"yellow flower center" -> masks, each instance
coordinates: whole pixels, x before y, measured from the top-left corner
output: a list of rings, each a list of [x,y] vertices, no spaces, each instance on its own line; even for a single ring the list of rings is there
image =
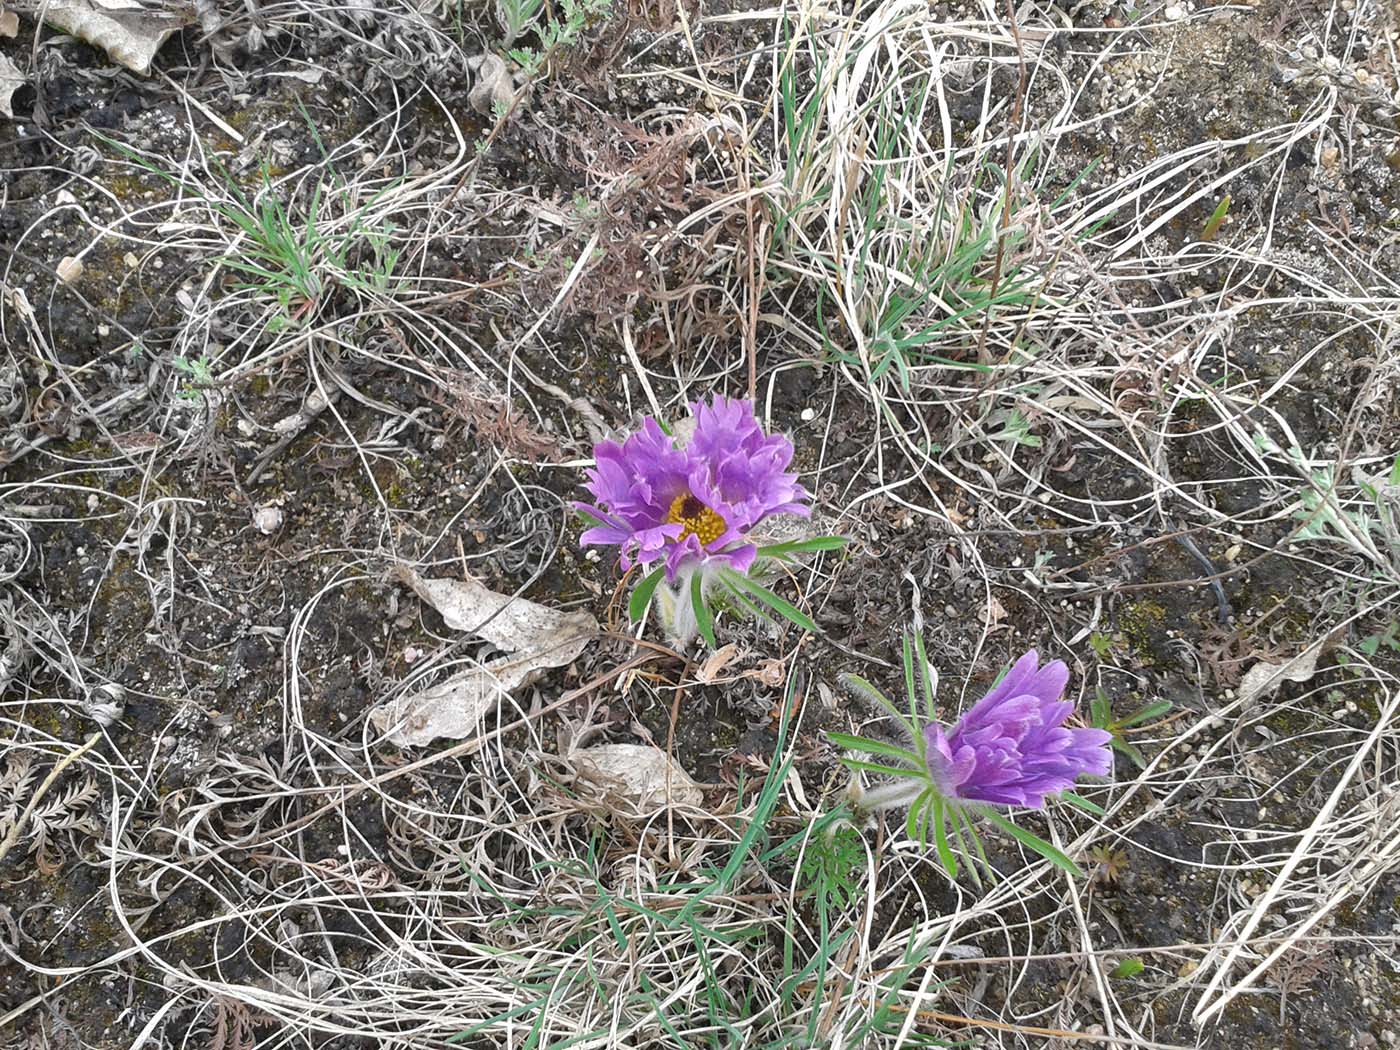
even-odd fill
[[[695,535],[703,546],[707,546],[719,538],[726,530],[726,524],[721,516],[687,491],[674,498],[665,520],[667,524],[679,524],[683,526],[683,532],[678,539],[682,540],[689,535]]]

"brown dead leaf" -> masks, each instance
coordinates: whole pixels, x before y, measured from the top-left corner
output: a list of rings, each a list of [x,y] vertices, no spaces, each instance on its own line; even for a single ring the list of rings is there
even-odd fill
[[[998,624],[1007,617],[1007,612],[997,598],[993,595],[988,598],[988,610],[987,615],[989,624],[994,625]]]
[[[598,634],[598,623],[589,613],[554,610],[522,598],[499,594],[474,580],[428,579],[404,564],[395,568],[394,575],[440,612],[449,627],[476,635],[511,654],[494,658],[418,692],[386,702],[370,713],[370,721],[392,742],[401,746],[421,746],[441,737],[460,740],[476,732],[481,720],[500,699],[537,680],[545,670],[571,663]]]
[[[729,643],[712,653],[698,670],[696,674],[696,680],[702,684],[713,684],[726,667],[738,656],[738,646],[734,643]]]
[[[135,0],[51,0],[42,7],[44,20],[51,26],[105,51],[113,61],[142,76],[148,75],[155,54],[170,36],[190,21],[190,13],[172,4],[140,3]]]
[[[410,587],[441,614],[448,627],[477,635],[507,651],[521,651],[533,647],[540,639],[560,633],[569,625],[586,624],[596,631],[596,619],[585,613],[568,613],[546,607],[523,598],[497,593],[473,579],[424,578],[407,565],[398,565],[392,571],[393,576]]]
[[[1269,695],[1280,687],[1284,681],[1303,682],[1310,680],[1315,672],[1318,660],[1324,649],[1324,642],[1317,642],[1292,659],[1282,663],[1260,661],[1252,666],[1242,677],[1238,693],[1241,703],[1246,704]]]
[[[598,788],[614,803],[622,803],[643,813],[654,812],[667,806],[699,806],[703,800],[702,790],[686,771],[655,747],[635,744],[604,744],[577,750],[569,756],[580,777]]]
[[[26,83],[26,78],[8,57],[0,53],[0,115],[13,119],[12,99],[14,94]]]

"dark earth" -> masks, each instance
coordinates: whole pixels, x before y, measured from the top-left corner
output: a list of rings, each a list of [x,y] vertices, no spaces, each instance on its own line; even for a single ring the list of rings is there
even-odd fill
[[[315,997],[317,973],[352,983],[418,929],[414,900],[472,891],[471,858],[444,845],[532,798],[553,810],[548,835],[613,860],[684,834],[716,848],[669,862],[668,879],[725,863],[724,838],[695,813],[644,822],[573,798],[558,771],[573,727],[672,750],[717,821],[738,821],[775,765],[785,712],[800,715],[786,748],[814,811],[838,804],[849,777],[824,729],[886,734],[879,710],[840,688],[849,671],[898,696],[902,633],[921,626],[949,719],[1027,647],[1068,661],[1081,711],[1100,689],[1120,716],[1164,699],[1172,711],[1130,735],[1150,769],[1120,753],[1113,782],[1083,792],[1114,811],[1075,890],[1046,875],[1018,903],[969,921],[986,956],[1036,959],[941,967],[932,1010],[1023,1026],[1018,1033],[922,1016],[913,1030],[948,1045],[1099,1046],[1044,1029],[1104,1033],[1103,1008],[1080,930],[1090,930],[1105,974],[1132,958],[1142,972],[1109,978],[1124,1017],[1156,1045],[1296,1049],[1400,1046],[1400,857],[1389,858],[1204,1029],[1190,1019],[1216,963],[1397,692],[1396,587],[1353,551],[1304,536],[1277,477],[1255,468],[1204,401],[1178,404],[1171,360],[1100,370],[1088,382],[1158,439],[1152,447],[1060,404],[1027,418],[1033,445],[999,446],[968,416],[998,403],[986,387],[961,400],[894,392],[888,411],[930,433],[941,475],[892,438],[870,395],[836,364],[853,346],[840,322],[815,349],[773,319],[820,309],[819,295],[774,271],[751,342],[727,280],[748,273],[752,217],[739,205],[668,242],[664,236],[741,185],[733,154],[683,130],[683,116],[712,111],[703,83],[731,88],[776,43],[758,4],[616,2],[556,53],[509,115],[478,110],[471,57],[501,46],[490,5],[262,14],[267,40],[252,48],[244,5],[218,4],[224,29],[181,28],[142,78],[27,14],[0,51],[28,76],[0,130],[0,440],[4,632],[0,829],[12,825],[54,763],[84,744],[0,862],[0,1039],[6,1047],[441,1045],[466,1027],[328,1014],[300,1026],[240,998],[239,987]],[[1244,424],[1284,425],[1308,454],[1375,464],[1398,452],[1400,199],[1395,10],[1271,1],[1167,13],[1100,62],[1102,44],[1144,11],[1092,2],[1018,15],[1062,69],[1088,85],[1071,115],[1107,109],[1134,83],[1152,100],[1061,140],[1046,185],[1084,195],[1202,142],[1237,143],[1199,183],[1251,159],[1250,137],[1308,117],[1321,83],[1338,99],[1333,117],[1229,182],[1229,221],[1203,239],[1220,194],[1210,192],[1162,225],[1124,260],[1182,253],[1166,274],[1113,270],[1113,294],[1144,330],[1173,329],[1202,382],[1284,384]],[[626,624],[626,586],[609,553],[587,557],[572,510],[593,440],[649,410],[630,354],[673,419],[711,390],[744,396],[751,347],[761,418],[792,438],[820,527],[851,542],[777,585],[816,619],[821,635],[724,619],[718,641],[736,646],[717,683],[696,680],[705,652],[639,647]],[[604,633],[567,667],[553,669],[518,698],[524,713],[578,695],[481,749],[396,773],[450,745],[402,750],[366,729],[370,709],[443,661],[486,655],[392,574],[397,563],[598,617]],[[386,291],[326,282],[312,299],[250,291],[221,259],[238,233],[198,189],[218,184],[252,195],[271,178],[304,215],[315,189],[449,172],[389,220],[401,283]],[[885,887],[867,919],[864,889],[828,919],[878,940],[982,896],[924,866],[917,898]],[[1397,729],[1391,724],[1337,813],[1400,835]],[[1350,846],[1307,858],[1257,935],[1275,934],[1332,891]],[[949,82],[954,131],[971,138],[988,93],[1017,91],[1014,63],[984,82]],[[472,840],[520,893],[546,877],[505,830]],[[1240,704],[1245,672],[1321,649],[1313,671]],[[1307,299],[1320,286],[1371,299],[1391,327]],[[746,893],[794,882],[791,854],[744,874]],[[1265,223],[1278,267],[1249,277],[1242,247]],[[785,795],[763,833],[779,843],[810,821]],[[990,864],[1010,879],[1028,863],[1015,844],[986,835]],[[528,1027],[474,1033],[460,1045],[533,1046]],[[280,979],[289,943],[335,967]],[[862,830],[869,849],[894,856],[898,816]],[[382,245],[363,235],[337,265],[372,270]],[[1052,814],[1064,842],[1094,821],[1062,806]],[[657,1033],[628,1045],[740,1045]],[[761,157],[777,149],[766,117],[745,147]],[[761,107],[772,87],[763,71],[738,95]],[[1035,84],[1026,98],[1031,126],[1053,100]],[[82,253],[82,275],[58,280],[60,260]],[[1250,970],[1274,943],[1259,941],[1233,973]],[[975,361],[973,344],[951,342],[940,355]],[[451,970],[403,982],[433,990]],[[933,4],[938,23],[975,15]],[[659,69],[690,69],[688,89]]]

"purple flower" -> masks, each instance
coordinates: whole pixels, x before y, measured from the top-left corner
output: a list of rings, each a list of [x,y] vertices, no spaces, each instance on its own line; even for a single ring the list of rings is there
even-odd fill
[[[748,401],[716,396],[710,404],[692,403],[695,426],[690,440],[681,447],[650,417],[620,445],[606,440],[594,445],[596,468],[589,471],[586,486],[596,502],[573,504],[600,523],[582,534],[582,545],[618,545],[623,569],[664,559],[667,580],[673,584],[681,568],[719,560],[741,572],[749,569],[758,547],[746,539],[751,528],[770,515],[780,513],[807,515],[806,492],[786,469],[794,456],[791,441],[780,435],[765,435]]]
[[[946,798],[1041,809],[1047,796],[1069,789],[1080,774],[1106,775],[1111,768],[1110,733],[1099,729],[1074,729],[1063,726],[1074,706],[1062,698],[1068,679],[1067,666],[1057,659],[1040,668],[1036,650],[1022,656],[1004,678],[947,733],[934,722],[924,728],[929,771],[937,788]]]

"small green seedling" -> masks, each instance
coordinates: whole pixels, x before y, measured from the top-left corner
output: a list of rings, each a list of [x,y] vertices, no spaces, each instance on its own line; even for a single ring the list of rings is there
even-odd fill
[[[1396,653],[1400,653],[1400,622],[1391,621],[1384,631],[1376,632],[1363,640],[1357,645],[1358,650],[1368,657],[1376,656],[1382,646]]]
[[[1228,215],[1231,203],[1231,196],[1227,193],[1222,198],[1203,228],[1201,237],[1202,241],[1211,241],[1215,239],[1221,227]]]
[[[1112,717],[1111,702],[1102,689],[1098,689],[1090,707],[1091,723],[1094,727],[1107,731],[1113,736],[1109,746],[1124,755],[1140,769],[1145,769],[1147,764],[1140,750],[1126,739],[1126,731],[1168,714],[1172,706],[1170,701],[1163,700],[1148,704],[1132,714],[1116,719]]]
[[[1145,969],[1145,965],[1139,958],[1126,958],[1119,962],[1109,975],[1114,979],[1131,979],[1142,973]]]

